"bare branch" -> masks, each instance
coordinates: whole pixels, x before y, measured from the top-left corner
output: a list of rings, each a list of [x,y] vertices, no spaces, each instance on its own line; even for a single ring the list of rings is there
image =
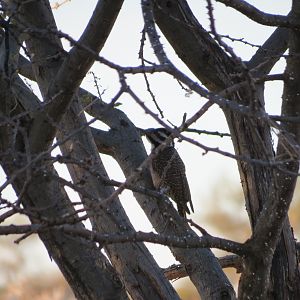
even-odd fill
[[[243,0],[215,0],[224,4],[229,7],[233,8],[249,18],[254,21],[260,24],[270,26],[279,26],[291,28],[299,28],[299,23],[291,20],[286,16],[280,15],[276,15],[265,13],[261,11],[254,6],[250,4]]]
[[[98,242],[101,246],[118,243],[148,242],[152,243],[181,248],[216,248],[241,255],[245,254],[243,248],[243,244],[211,236],[203,236],[198,238],[190,236],[173,236],[151,233],[153,232],[122,232],[103,234],[93,231],[81,228],[81,229],[75,227],[71,225],[63,225],[61,226],[53,226],[53,229],[56,228],[68,234],[75,236],[79,236],[88,240]],[[52,227],[48,225],[33,224],[31,225],[16,225],[0,226],[0,235],[17,234],[25,234],[30,232],[35,233],[48,230]]]
[[[219,257],[218,259],[220,264],[222,268],[235,268],[237,273],[239,273],[242,271],[241,258],[237,255],[225,255],[227,256]],[[181,265],[173,265],[169,267],[164,269],[164,273],[166,277],[170,280],[176,280],[180,278],[183,278],[188,276],[186,269]]]
[[[36,152],[49,146],[53,139],[57,129],[52,125],[58,123],[61,119],[72,100],[75,92],[78,87],[95,60],[94,56],[89,51],[85,51],[76,45],[72,49],[62,65],[47,92],[46,99],[49,103],[45,106],[45,110],[37,116],[32,125],[31,136],[32,151]],[[79,40],[78,44],[83,45],[92,51],[97,53],[101,50],[111,30],[124,0],[115,1],[113,5],[108,2],[99,0],[87,27]]]
[[[260,77],[268,74],[275,64],[284,53],[287,48],[289,34],[288,33],[288,29],[284,28],[277,28],[261,47],[258,50],[255,54],[247,64],[248,67],[251,71],[255,77],[258,76]]]

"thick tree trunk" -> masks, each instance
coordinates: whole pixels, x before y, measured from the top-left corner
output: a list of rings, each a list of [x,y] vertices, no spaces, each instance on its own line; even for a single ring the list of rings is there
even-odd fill
[[[49,226],[66,222],[72,222],[77,228],[84,228],[83,224],[79,223],[73,207],[63,187],[51,177],[57,176],[49,160],[49,155],[45,155],[35,162],[30,163],[29,159],[33,159],[27,151],[27,134],[30,124],[30,120],[19,104],[15,94],[11,93],[14,83],[0,76],[0,92],[1,99],[0,112],[1,116],[0,139],[1,166],[10,180],[19,200],[29,217],[32,223],[42,223]],[[78,299],[128,299],[126,292],[114,269],[95,243],[78,237],[73,237],[58,230],[48,229],[50,230],[39,234],[50,256],[56,263]],[[26,97],[31,93],[27,92]]]
[[[198,23],[184,0],[176,0],[166,1],[155,0],[155,14],[157,24],[178,55],[201,81],[205,85],[211,90],[217,92],[233,85],[238,82],[233,80],[233,74],[240,73],[242,69],[238,61],[230,59],[203,28]],[[267,161],[273,161],[274,157],[269,125],[265,122],[224,109],[230,130],[236,154],[245,157]],[[238,164],[248,212],[253,230],[262,208],[277,187],[274,181],[274,174],[270,167],[238,161]],[[274,286],[283,288],[281,295],[300,296],[291,292],[290,286],[298,286],[299,279],[298,264],[296,256],[294,238],[288,220],[286,220],[279,244],[274,257],[271,278]],[[228,97],[241,104],[257,106],[259,110],[264,111],[263,91],[258,87],[257,94],[250,90],[242,89]],[[286,30],[276,31],[277,39],[273,39],[266,45],[270,50],[271,57],[265,66],[268,70],[277,60],[280,54],[283,54],[286,48]],[[265,60],[259,61],[257,56],[256,66],[252,60],[252,68],[257,66]],[[266,280],[268,281],[268,272],[262,268],[262,272],[266,273]],[[256,288],[259,292],[259,281]],[[269,73],[265,69],[260,72]]]
[[[102,178],[108,179],[108,176],[101,161],[89,127],[86,125],[87,121],[82,113],[83,109],[78,99],[74,99],[71,107],[67,113],[64,119],[61,130],[57,137],[59,141],[64,141],[69,132],[78,132],[61,144],[61,149],[64,157],[68,157],[76,163],[68,165],[68,169],[72,178],[73,182],[81,182],[81,187],[91,196],[90,198],[83,194],[81,196],[82,202],[86,209],[92,224],[93,230],[102,233],[116,233],[123,232],[126,236],[126,233],[134,230],[117,196],[113,199],[106,201],[113,194],[114,189],[103,182]],[[134,299],[178,299],[176,292],[164,275],[162,271],[148,250],[143,243],[128,243],[124,244],[115,244],[104,247],[110,259],[110,260],[120,276],[127,290]],[[90,171],[80,165],[81,157],[89,158]]]
[[[273,291],[274,299],[295,299],[300,298],[300,279],[299,262],[296,251],[296,247],[294,237],[287,219],[284,225],[281,240],[274,255],[274,260],[272,268],[273,279]],[[300,51],[300,35],[298,30],[289,30],[288,34],[289,38],[289,55],[285,72],[285,81],[282,102],[281,115],[285,117],[300,117],[300,60],[298,55]],[[285,145],[285,135],[283,132],[279,137],[276,156],[278,161],[285,159],[292,161],[284,165],[284,170],[278,174],[278,184],[280,188],[280,200],[286,202],[290,203],[292,200],[299,170],[299,147],[297,155],[293,155]],[[289,122],[282,122],[283,129],[291,134],[298,146],[300,143],[300,127],[299,123]],[[292,19],[299,20],[300,14],[300,2],[294,1],[290,18]],[[292,173],[288,174],[285,170]]]
[[[34,77],[39,86],[44,99],[44,105],[40,105],[30,114],[32,117],[24,128],[26,140],[20,139],[21,149],[16,149],[25,158],[21,165],[26,164],[26,159],[36,159],[37,177],[33,177],[27,187],[24,176],[30,173],[30,168],[19,180],[16,189],[25,195],[24,200],[24,206],[44,210],[45,216],[49,219],[75,213],[71,203],[61,186],[56,182],[53,167],[44,167],[44,159],[49,158],[50,147],[57,131],[63,127],[59,124],[67,111],[64,127],[69,131],[63,133],[60,137],[69,139],[63,147],[65,153],[70,154],[70,143],[75,160],[81,161],[85,158],[94,162],[93,168],[103,176],[107,177],[96,148],[93,143],[89,128],[85,128],[86,120],[81,116],[82,110],[77,102],[72,103],[74,95],[87,71],[95,60],[94,52],[99,52],[105,43],[123,2],[119,0],[112,3],[105,1],[99,1],[89,22],[77,45],[66,55],[62,49],[53,15],[48,1],[30,1],[25,3],[21,1],[10,1],[13,14],[14,21],[29,32],[26,38],[27,51],[31,55]],[[105,262],[100,265],[99,272],[94,271],[97,266],[97,261],[91,266],[87,248],[82,252],[83,256],[79,259],[80,254],[75,249],[76,238],[68,237],[57,232],[57,240],[54,233],[50,233],[43,240],[51,256],[55,257],[77,296],[82,299],[101,299],[103,294],[108,298],[128,298],[118,279],[112,280],[117,275],[103,255],[99,255]],[[141,243],[127,243],[123,245],[118,244],[107,247],[110,258],[127,289],[134,299],[177,299],[178,297],[172,286],[165,277],[146,247]],[[103,182],[83,168],[71,168],[71,173],[76,184],[82,185],[82,199],[88,214],[91,218],[94,229],[105,233],[134,230],[118,200],[114,199],[104,207],[101,202],[113,193],[113,188],[104,186]],[[86,296],[79,290],[82,286],[73,280],[83,277],[90,278],[93,285],[95,281],[92,276],[99,275],[99,279],[109,277],[111,281],[108,286],[106,281],[102,283],[104,292],[98,291],[97,287],[93,286],[94,291],[89,291],[86,285]],[[72,263],[72,259],[86,268],[76,275],[76,263]],[[76,134],[77,140],[72,139],[68,135],[78,128],[83,129]],[[67,256],[74,250],[78,257]],[[4,168],[12,176],[13,169]],[[79,239],[81,244],[81,251],[85,244]],[[53,204],[49,201],[54,201],[53,209],[48,208]],[[63,258],[64,266],[58,258]],[[63,241],[70,241],[70,246]],[[117,289],[112,293],[111,288]],[[104,270],[100,268],[107,265]],[[101,271],[105,273],[100,277]],[[118,281],[119,287],[114,283]]]

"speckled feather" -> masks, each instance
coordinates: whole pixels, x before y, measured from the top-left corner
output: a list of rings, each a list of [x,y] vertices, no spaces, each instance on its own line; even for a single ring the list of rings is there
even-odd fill
[[[185,173],[185,168],[184,164],[175,148],[171,146],[168,146],[161,151],[152,161],[150,170],[155,188],[160,189],[166,189],[166,194],[174,200],[177,204],[178,211],[179,215],[185,217],[187,213],[191,213],[186,203],[189,203],[192,211],[194,211],[191,199],[191,196],[189,187]],[[169,183],[166,186],[165,182]]]

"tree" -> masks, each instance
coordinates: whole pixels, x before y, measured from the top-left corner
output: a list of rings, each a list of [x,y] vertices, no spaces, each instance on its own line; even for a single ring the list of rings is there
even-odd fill
[[[259,24],[277,28],[247,63],[241,60],[216,31],[212,1],[207,0],[207,8],[210,24],[210,32],[204,29],[185,0],[143,0],[141,4],[145,23],[140,50],[141,65],[124,67],[99,56],[124,1],[98,1],[91,17],[80,38],[76,40],[57,29],[48,0],[23,1],[19,0],[1,1],[1,124],[0,129],[1,165],[7,177],[1,188],[12,185],[18,199],[13,203],[1,197],[1,222],[15,214],[26,214],[32,224],[20,226],[0,226],[0,234],[24,234],[23,238],[33,233],[37,233],[78,299],[128,299],[126,291],[135,299],[178,299],[176,292],[143,243],[144,241],[167,245],[181,264],[203,299],[232,299],[236,297],[232,286],[210,248],[218,248],[233,253],[242,273],[238,290],[238,299],[299,299],[300,293],[297,247],[287,215],[292,200],[299,167],[299,80],[299,3],[293,0],[291,12],[286,16],[268,14],[241,0],[216,0],[238,11]],[[162,125],[172,131],[170,138],[178,138],[194,144],[206,151],[212,151],[236,159],[241,180],[247,210],[253,232],[245,244],[212,236],[194,222],[181,218],[163,193],[154,190],[147,166],[157,151],[148,156],[141,140],[141,132],[116,104],[125,93]],[[133,74],[144,76],[150,93],[148,75],[161,72],[172,76],[187,90],[208,99],[201,109],[172,128],[154,111],[150,109],[129,85],[126,76]],[[223,111],[227,121],[235,153],[230,153],[206,146],[182,134],[213,105],[218,105]],[[81,82],[95,61],[114,69],[119,76],[120,88],[109,103],[81,88]],[[130,189],[157,233],[136,232],[117,197],[124,189]],[[280,80],[284,82],[281,116],[269,115],[265,109],[264,92],[265,81]],[[112,156],[123,170],[127,180],[123,183],[110,180],[98,152]],[[173,65],[161,44],[157,26],[178,56],[196,77],[196,82]],[[143,53],[147,35],[159,63],[148,62]],[[66,165],[71,176],[72,183],[59,176],[53,166],[56,162]],[[286,68],[284,74],[268,75],[280,57],[286,57]],[[79,194],[81,207],[71,201],[64,189],[67,185]],[[24,82],[23,77],[36,81],[41,93],[39,98]],[[98,119],[109,127],[108,131],[93,128],[89,125]],[[72,46],[70,52],[63,49],[61,39],[69,41]],[[277,150],[273,145],[271,131],[276,131],[278,137]],[[84,229],[83,220],[90,220],[92,230]],[[59,146],[62,155],[52,156],[51,151]],[[191,229],[190,224],[202,233],[201,237]],[[87,122],[84,112],[93,117]],[[108,257],[101,253],[103,247]]]

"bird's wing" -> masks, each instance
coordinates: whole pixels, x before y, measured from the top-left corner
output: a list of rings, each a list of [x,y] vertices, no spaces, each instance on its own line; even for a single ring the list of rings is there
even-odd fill
[[[166,147],[153,159],[152,164],[153,171],[157,173],[161,178],[162,185],[163,187],[165,180],[168,184],[168,195],[176,202],[178,207],[178,211],[190,213],[187,203],[190,203],[191,210],[194,211],[191,199],[191,196],[189,187],[185,172],[185,168],[184,164],[175,148],[171,147]]]

